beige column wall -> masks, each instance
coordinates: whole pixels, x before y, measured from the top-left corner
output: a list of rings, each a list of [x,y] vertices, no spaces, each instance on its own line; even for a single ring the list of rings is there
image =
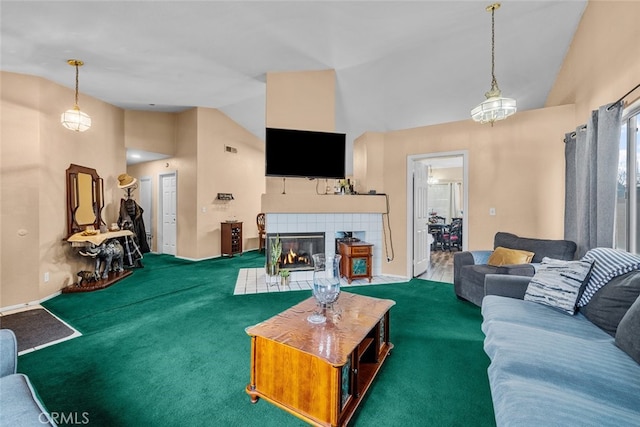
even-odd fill
[[[90,264],[66,243],[66,170],[71,163],[94,168],[105,182],[105,208],[102,215],[106,222],[118,214],[114,202],[114,191],[117,175],[125,169],[125,154],[123,136],[123,110],[81,94],[79,101],[80,107],[92,117],[93,127],[84,133],[76,133],[63,128],[59,121],[60,114],[73,106],[74,91],[37,77],[1,72],[0,115],[1,124],[0,161],[0,200],[2,212],[0,227],[1,246],[0,255],[0,307],[10,307],[39,300],[56,292],[76,280],[76,271],[90,268]],[[49,277],[48,283],[43,279],[46,272]]]
[[[228,220],[235,220],[243,222],[243,250],[258,249],[258,240],[256,218],[261,209],[260,195],[265,192],[264,163],[264,142],[243,128],[219,110],[206,108],[198,108],[198,208],[198,245],[200,258],[219,256],[221,252],[221,222]],[[231,201],[222,201],[216,200],[217,193],[232,193],[235,198]],[[236,152],[226,151],[225,146],[233,148]]]
[[[374,190],[378,193],[384,193],[384,158],[385,136],[383,133],[379,133],[367,132],[358,138],[353,147],[354,177],[356,180],[356,192],[365,193]]]
[[[322,70],[320,71],[273,72],[267,74],[266,109],[266,127],[333,132],[335,128],[336,104],[335,89],[335,70]],[[266,178],[266,194],[281,194],[286,185],[286,194],[305,193],[315,193],[317,181],[300,178],[287,178],[285,183],[281,178]],[[314,161],[310,158],[300,158],[295,161]],[[312,154],[313,149],[321,149],[321,147],[315,147],[304,152]],[[324,180],[321,180],[321,187],[325,186]],[[264,163],[261,168],[264,172]]]

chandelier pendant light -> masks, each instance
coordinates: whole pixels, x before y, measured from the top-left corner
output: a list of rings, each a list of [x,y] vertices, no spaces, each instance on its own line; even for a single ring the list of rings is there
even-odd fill
[[[494,17],[495,11],[500,7],[500,3],[495,3],[486,7],[486,11],[491,12],[492,19],[491,42],[492,47],[491,54],[491,72],[492,76],[491,89],[485,93],[486,100],[481,103],[471,111],[472,119],[477,122],[483,123],[491,123],[492,127],[495,121],[502,120],[512,115],[516,112],[516,99],[502,97],[495,75],[495,21]]]
[[[75,103],[73,108],[66,111],[61,115],[61,124],[67,129],[78,132],[83,132],[87,130],[91,127],[91,119],[89,115],[81,111],[78,105],[78,84],[79,80],[78,75],[79,73],[78,68],[84,64],[83,61],[75,59],[68,59],[68,64],[75,67],[76,71],[75,86]]]

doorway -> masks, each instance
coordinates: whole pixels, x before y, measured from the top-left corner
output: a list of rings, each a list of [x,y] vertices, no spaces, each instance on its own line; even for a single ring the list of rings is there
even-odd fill
[[[157,243],[157,252],[176,256],[177,216],[177,173],[173,171],[159,174],[158,220],[157,229],[158,240]]]
[[[461,151],[423,154],[407,156],[407,270],[408,277],[416,277],[424,274],[429,265],[431,250],[434,246],[433,235],[427,231],[432,216],[436,215],[444,218],[444,223],[451,223],[452,218],[462,218],[462,243],[461,250],[466,250],[468,231],[467,211],[468,201],[468,151]],[[459,191],[459,197],[454,195]]]

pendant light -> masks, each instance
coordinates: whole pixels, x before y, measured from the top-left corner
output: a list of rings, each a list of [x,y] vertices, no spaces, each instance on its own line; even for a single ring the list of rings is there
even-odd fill
[[[83,61],[75,59],[68,59],[68,64],[75,67],[76,71],[75,88],[75,104],[73,108],[66,111],[61,115],[61,124],[67,129],[78,132],[83,132],[87,130],[91,127],[91,119],[89,115],[81,111],[78,105],[78,68],[84,64]]]
[[[492,127],[495,121],[502,120],[512,115],[516,112],[516,99],[502,97],[495,75],[495,24],[494,15],[496,10],[500,7],[500,3],[495,3],[486,7],[486,11],[491,12],[492,25],[491,36],[491,43],[492,47],[491,56],[491,72],[492,76],[491,89],[485,93],[486,100],[481,103],[471,111],[472,119],[477,122],[483,123],[491,123]]]

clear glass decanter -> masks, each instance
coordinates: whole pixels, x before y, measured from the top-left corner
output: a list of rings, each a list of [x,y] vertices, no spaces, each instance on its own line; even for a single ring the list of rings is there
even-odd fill
[[[333,305],[337,300],[340,293],[340,260],[341,256],[332,254],[328,255],[322,253],[312,255],[314,263],[313,284],[313,295],[316,300],[317,304],[315,312],[306,319],[313,324],[320,324],[326,322],[326,317],[327,309],[333,310]]]

